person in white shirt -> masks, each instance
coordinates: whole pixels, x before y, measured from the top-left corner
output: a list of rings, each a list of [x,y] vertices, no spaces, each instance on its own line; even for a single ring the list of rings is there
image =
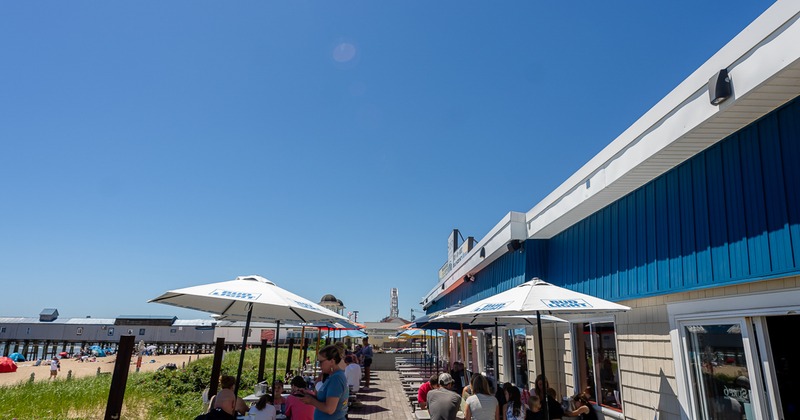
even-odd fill
[[[272,395],[267,393],[261,396],[256,404],[249,409],[248,415],[249,419],[251,417],[255,420],[276,420],[276,409],[273,403]]]
[[[347,383],[350,389],[351,395],[355,394],[359,390],[362,373],[360,365],[356,362],[356,358],[352,355],[348,355],[345,359],[346,366],[345,371],[345,376],[347,380]]]
[[[58,376],[57,375],[60,370],[60,362],[56,356],[53,356],[53,357],[50,363],[50,375],[49,379],[54,379]]]

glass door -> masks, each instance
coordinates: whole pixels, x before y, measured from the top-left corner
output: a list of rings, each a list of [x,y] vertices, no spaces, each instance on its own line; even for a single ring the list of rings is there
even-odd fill
[[[758,418],[758,394],[750,385],[759,382],[757,349],[750,339],[751,334],[744,318],[728,319],[704,320],[696,322],[687,321],[682,324],[680,329],[685,355],[693,413],[691,418],[700,419],[721,419],[752,420]]]

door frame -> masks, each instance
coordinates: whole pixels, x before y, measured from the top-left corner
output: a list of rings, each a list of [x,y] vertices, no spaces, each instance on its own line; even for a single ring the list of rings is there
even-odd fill
[[[719,321],[728,322],[735,320],[741,325],[748,367],[753,366],[750,375],[753,411],[759,418],[780,418],[781,409],[777,389],[777,383],[768,340],[765,316],[786,315],[800,313],[800,289],[793,288],[759,293],[752,293],[667,303],[667,308],[670,327],[670,339],[673,351],[678,396],[682,418],[687,419],[694,418],[695,406],[688,368],[688,358],[683,326],[689,324],[706,324]]]

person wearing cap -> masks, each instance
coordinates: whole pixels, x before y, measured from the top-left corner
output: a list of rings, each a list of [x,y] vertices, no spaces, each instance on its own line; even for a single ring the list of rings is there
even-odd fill
[[[431,420],[455,420],[461,403],[461,396],[453,391],[453,387],[454,381],[452,377],[449,373],[442,373],[438,379],[440,387],[429,391],[427,395],[427,404]]]

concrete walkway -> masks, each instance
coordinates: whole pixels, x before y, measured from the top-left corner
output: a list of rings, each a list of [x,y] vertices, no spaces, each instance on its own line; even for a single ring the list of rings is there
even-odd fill
[[[349,408],[348,418],[352,420],[360,419],[377,420],[415,420],[409,401],[404,391],[397,371],[372,371],[370,388],[359,392],[358,400],[362,405]]]

